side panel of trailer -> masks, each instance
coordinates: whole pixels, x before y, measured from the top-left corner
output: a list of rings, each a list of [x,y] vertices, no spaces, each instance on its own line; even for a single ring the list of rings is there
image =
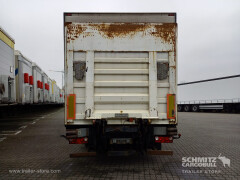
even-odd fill
[[[49,91],[49,102],[52,103],[53,101],[53,96],[52,85],[52,81],[49,77],[48,79]]]
[[[3,104],[7,103],[12,103],[16,101],[15,90],[15,67],[14,62],[15,64],[14,51],[14,41],[1,27],[0,29],[0,103],[4,103]]]
[[[34,87],[34,92],[33,90],[34,94],[33,92],[34,97],[34,99],[33,97],[34,103],[43,103],[43,84],[42,75],[42,71],[34,62],[33,67],[33,71]]]
[[[16,81],[16,97],[17,103],[22,104],[32,104],[33,102],[33,83],[32,66],[32,62],[22,55],[19,51],[15,51],[15,62],[16,70],[15,68],[16,75],[15,73]]]
[[[49,87],[49,80],[47,79],[49,79],[46,73],[43,73],[42,80],[43,78],[43,102],[45,103],[49,103],[50,102]]]

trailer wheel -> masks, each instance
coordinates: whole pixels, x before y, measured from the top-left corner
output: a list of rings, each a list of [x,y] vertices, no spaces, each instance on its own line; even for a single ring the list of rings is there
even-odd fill
[[[199,110],[199,106],[197,105],[192,105],[191,110],[194,112],[198,112]]]
[[[182,105],[178,105],[177,109],[178,107],[178,112],[181,112],[182,110]]]
[[[187,112],[191,111],[190,110],[190,106],[189,105],[185,105],[184,107],[184,111]]]

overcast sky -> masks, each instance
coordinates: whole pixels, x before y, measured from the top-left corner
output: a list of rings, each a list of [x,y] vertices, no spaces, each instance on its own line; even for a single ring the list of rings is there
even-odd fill
[[[85,1],[77,0],[0,0],[0,26],[12,36],[15,40],[15,49],[19,50],[27,57],[38,64],[43,70],[61,86],[61,73],[53,73],[48,70],[63,70],[64,65],[63,34],[63,12],[177,12],[178,32],[178,82],[198,80],[231,75],[240,74],[240,1],[236,0],[169,0],[163,1],[159,0],[155,1],[151,0],[108,0],[110,1],[90,0]]]

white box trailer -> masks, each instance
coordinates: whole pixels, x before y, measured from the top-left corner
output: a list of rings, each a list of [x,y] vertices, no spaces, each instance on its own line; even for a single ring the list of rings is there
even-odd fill
[[[52,84],[53,98],[54,103],[58,103],[59,99],[58,101],[59,92],[59,89],[57,85],[55,80],[52,80]]]
[[[30,60],[24,56],[23,56],[21,52],[16,50],[15,53],[15,69],[16,95],[16,102],[19,104],[32,104],[33,102],[33,84],[32,65],[32,61]]]
[[[33,97],[33,102],[37,104],[39,103],[43,103],[43,83],[42,76],[43,74],[41,68],[35,63],[34,62],[32,67],[33,69],[33,78],[34,82],[33,85],[34,83],[33,87],[34,85],[33,95],[34,99]]]
[[[178,111],[182,111],[189,112],[189,111],[196,112],[200,110],[211,110],[240,111],[240,75],[235,75],[233,76],[229,76],[212,79],[190,82],[182,83],[178,84]]]
[[[15,42],[13,38],[0,27],[0,104],[6,104],[13,103],[16,101],[15,82],[15,77],[14,66],[15,61],[14,54],[14,46]]]
[[[63,104],[64,102],[64,98],[65,94],[64,96],[64,90],[62,88],[60,91],[60,103]]]
[[[156,147],[161,150],[161,143],[168,142],[173,142],[173,138],[178,138],[177,133],[177,113],[175,109],[176,86],[177,72],[177,26],[175,13],[64,13],[64,20],[65,68],[65,92],[66,96],[65,105],[65,125],[67,132],[67,136],[71,144],[79,143],[80,144],[87,143],[89,147],[97,150],[102,149],[107,150],[118,146],[123,147],[128,144],[132,149],[152,148]]]
[[[59,104],[60,102],[60,89],[57,85],[56,83],[55,88],[55,93],[56,103]]]
[[[50,95],[49,88],[50,90],[49,83],[49,79],[46,73],[43,72],[42,74],[43,86],[43,102],[45,103],[49,103],[50,101]]]
[[[48,77],[49,91],[49,102],[52,103],[54,102],[54,97],[52,84],[52,80],[49,78]]]

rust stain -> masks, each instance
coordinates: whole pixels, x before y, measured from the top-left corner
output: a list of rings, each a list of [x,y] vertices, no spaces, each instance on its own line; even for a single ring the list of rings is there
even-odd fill
[[[112,38],[119,37],[133,36],[138,32],[143,32],[150,27],[150,24],[146,24],[126,23],[116,23],[112,24],[89,24],[93,29],[98,31],[101,35],[107,38],[114,39]]]
[[[167,24],[158,25],[154,25],[155,31],[151,33],[154,36],[159,37],[164,40],[164,41],[175,45],[175,32],[176,24],[172,23],[165,23]]]
[[[80,24],[68,24],[67,27],[67,43],[71,42],[70,41],[70,40],[74,40],[78,38],[80,35],[81,34],[88,28],[86,27],[84,27]]]
[[[127,37],[127,36],[131,38],[138,33],[142,33],[142,36],[146,36],[149,35],[153,36],[157,38],[161,38],[163,42],[168,43],[173,45],[174,51],[176,50],[175,39],[176,34],[175,30],[177,25],[174,23],[155,24],[153,23],[112,23],[114,24],[108,23],[96,24],[92,23],[86,24],[74,24],[70,23],[68,24],[67,25],[67,43],[78,38],[81,34],[84,38],[91,36],[94,36],[94,34],[98,33],[102,36],[106,38],[112,39],[117,38],[123,38]],[[89,29],[91,29],[90,33]]]
[[[72,22],[64,22],[64,26],[69,26],[67,25],[72,24]]]

